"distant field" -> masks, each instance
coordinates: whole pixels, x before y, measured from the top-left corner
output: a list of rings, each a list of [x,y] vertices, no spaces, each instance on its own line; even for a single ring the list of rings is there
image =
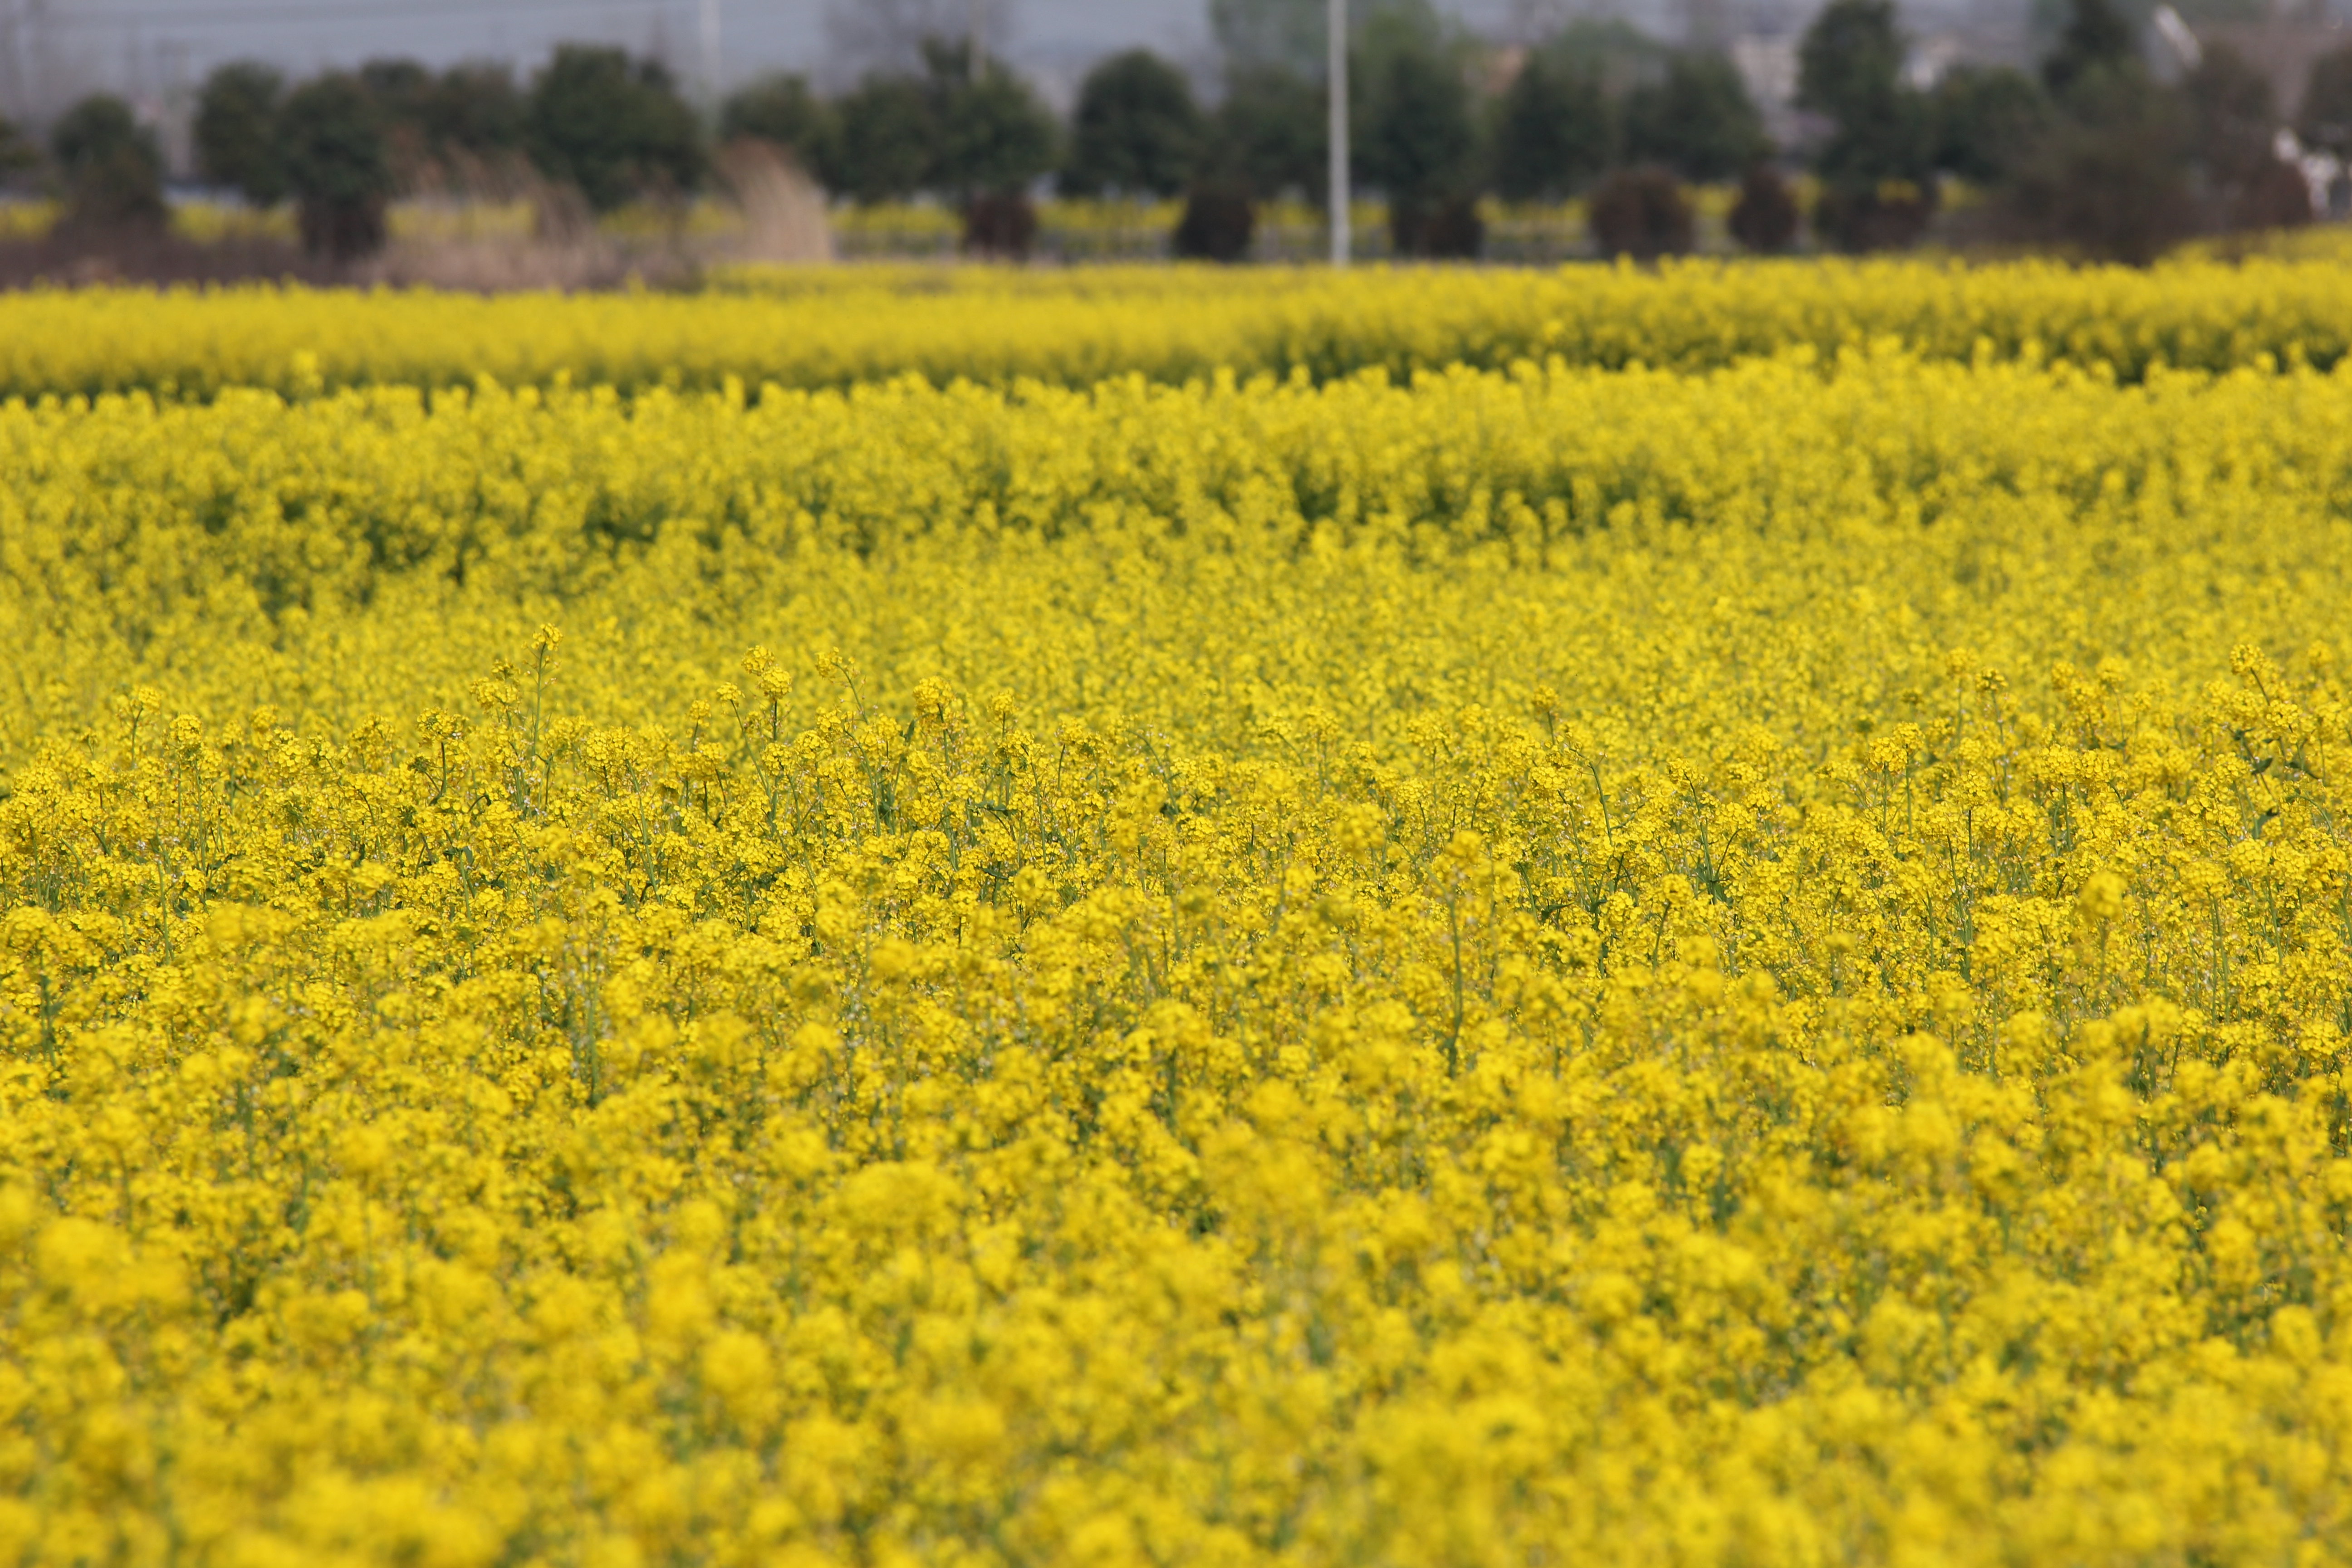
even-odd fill
[[[2032,263],[1968,268],[1921,261],[1683,263],[1655,272],[1585,264],[1548,270],[1365,268],[1336,282],[1315,269],[1139,267],[1035,271],[978,267],[740,268],[714,274],[706,291],[501,295],[237,288],[200,292],[99,289],[0,294],[0,397],[142,389],[182,398],[243,385],[299,395],[342,385],[574,383],[616,386],[841,386],[904,374],[1005,384],[1024,378],[1076,386],[1125,374],[1180,382],[1223,371],[1326,379],[1379,368],[1397,377],[1457,365],[1505,370],[1518,362],[1704,370],[1753,356],[1807,350],[1824,360],[1888,340],[1930,359],[2061,361],[2135,382],[2157,366],[2208,372],[2256,364],[2334,366],[2352,342],[2352,298],[2344,264],[2324,255],[2306,259],[2179,262],[2147,273]]]

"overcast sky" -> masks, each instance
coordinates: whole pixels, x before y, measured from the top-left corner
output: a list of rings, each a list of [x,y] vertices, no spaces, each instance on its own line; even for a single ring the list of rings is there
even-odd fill
[[[68,79],[144,94],[200,77],[215,64],[237,58],[267,58],[298,73],[382,55],[408,55],[437,66],[469,58],[495,58],[531,66],[559,39],[599,40],[643,49],[661,43],[684,75],[698,68],[699,0],[0,0],[0,56],[10,52],[8,19],[15,14],[17,62],[0,60],[0,92],[53,89]],[[1208,53],[1205,0],[1010,0],[1005,51],[1058,97],[1087,62],[1115,49],[1140,43],[1196,62]],[[821,70],[827,56],[826,0],[721,0],[722,79],[739,81],[773,68]],[[1507,27],[1520,0],[1439,0],[1441,7],[1484,29]],[[45,12],[47,47],[29,49],[28,19]],[[1673,0],[1633,0],[1631,8]]]

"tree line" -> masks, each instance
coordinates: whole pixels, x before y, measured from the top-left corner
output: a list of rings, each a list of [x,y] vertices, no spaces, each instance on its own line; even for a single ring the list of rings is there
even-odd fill
[[[363,257],[383,244],[386,206],[394,195],[442,186],[475,191],[524,169],[598,213],[642,196],[685,195],[701,187],[710,172],[706,128],[663,65],[610,47],[562,44],[526,84],[503,64],[467,63],[436,73],[410,59],[380,59],[292,83],[273,66],[247,60],[225,65],[209,74],[199,93],[192,131],[200,174],[261,209],[292,201],[305,248],[333,260]],[[163,225],[163,157],[155,136],[118,97],[97,93],[76,103],[48,130],[48,173],[66,205],[63,226],[102,235]],[[16,142],[18,168],[29,163],[22,139],[0,131],[0,143]]]
[[[1986,195],[1984,237],[2092,258],[2143,263],[2195,234],[2287,226],[2315,216],[2305,173],[2276,152],[2281,116],[2270,79],[2225,46],[2206,45],[2197,64],[2168,82],[2150,70],[2135,25],[2109,0],[2072,0],[2064,26],[2033,73],[1999,67],[1959,67],[1924,90],[1904,79],[1902,45],[1890,0],[1832,0],[1802,38],[1797,102],[1828,127],[1810,152],[1820,189],[1813,222],[1825,244],[1853,251],[1912,242],[1935,209],[1945,180],[1958,177]],[[2313,61],[2294,132],[2306,149],[2352,158],[2352,46]]]
[[[1797,146],[1775,147],[1738,72],[1723,54],[1664,47],[1621,22],[1580,21],[1526,50],[1497,58],[1417,0],[1374,5],[1351,40],[1351,178],[1385,198],[1393,249],[1422,258],[1477,255],[1482,196],[1525,204],[1581,197],[1601,249],[1650,258],[1691,247],[1690,184],[1738,182],[1730,231],[1753,251],[1789,248],[1803,223],[1786,174],[1801,167],[1815,176],[1811,226],[1822,247],[1849,252],[1900,247],[1918,239],[1954,179],[1984,193],[1987,237],[2138,262],[2195,233],[2305,221],[2313,214],[2303,174],[2273,153],[2278,117],[2267,77],[2218,46],[2176,80],[2158,80],[2113,0],[2071,0],[2068,21],[2036,70],[1968,65],[1914,86],[1892,0],[1830,0],[1801,38],[1796,98],[1807,129]],[[294,83],[257,62],[224,65],[203,84],[193,131],[203,174],[261,207],[293,201],[305,246],[330,258],[360,257],[383,243],[385,203],[398,191],[481,187],[486,174],[525,169],[593,211],[691,194],[712,177],[715,148],[751,140],[782,151],[836,197],[868,205],[929,195],[961,209],[972,249],[1019,253],[1035,226],[1028,197],[1047,180],[1067,196],[1181,199],[1178,254],[1230,260],[1247,253],[1258,208],[1286,195],[1321,204],[1328,174],[1325,87],[1311,66],[1237,53],[1210,102],[1179,68],[1146,49],[1115,55],[1088,73],[1065,121],[1012,68],[961,42],[929,39],[911,68],[877,72],[830,96],[793,74],[759,79],[700,116],[660,64],[604,46],[562,45],[526,82],[503,65],[465,64],[439,72],[394,58]],[[51,126],[46,152],[73,224],[161,223],[161,156],[123,103],[88,98]],[[2315,61],[2296,131],[2305,146],[2352,159],[2352,47]],[[13,142],[0,129],[0,171]]]
[[[2218,44],[2173,81],[2149,69],[2135,26],[2110,0],[2071,0],[2066,21],[2035,69],[1967,64],[1915,86],[1894,0],[1829,0],[1800,40],[1796,103],[1805,124],[1795,146],[1775,146],[1740,74],[1723,53],[1664,47],[1622,21],[1579,21],[1505,61],[1418,3],[1374,5],[1351,42],[1351,178],[1386,198],[1392,248],[1405,256],[1475,256],[1482,196],[1525,204],[1582,198],[1600,249],[1651,257],[1691,247],[1690,185],[1737,182],[1732,236],[1756,252],[1789,248],[1805,220],[1786,175],[1800,169],[1814,176],[1811,226],[1822,247],[1852,253],[1915,244],[1956,180],[1981,195],[1980,239],[2138,262],[2194,234],[2307,222],[2314,211],[2303,172],[2273,152],[2281,118],[2268,77]],[[1111,57],[1087,77],[1063,128],[1010,75],[994,75],[988,109],[962,94],[971,61],[935,46],[924,77],[877,75],[828,100],[797,77],[769,78],[730,100],[721,129],[787,146],[835,193],[870,203],[928,192],[981,208],[1049,174],[1066,195],[1183,198],[1178,252],[1227,259],[1246,253],[1255,207],[1287,194],[1320,205],[1328,171],[1325,87],[1308,66],[1241,55],[1230,59],[1216,100],[1202,104],[1185,72],[1144,49]],[[2352,46],[2314,61],[2294,131],[2306,148],[2352,162]]]

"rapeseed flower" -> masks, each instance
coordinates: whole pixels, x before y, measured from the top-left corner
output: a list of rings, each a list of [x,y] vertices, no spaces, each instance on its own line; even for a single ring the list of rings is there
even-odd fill
[[[2342,605],[2352,583],[2352,371],[2149,358],[2134,371],[1893,343],[1646,370],[1536,358],[1399,374],[930,385],[398,384],[419,363],[353,331],[317,349],[316,383],[0,406],[0,1548],[18,1561],[246,1563],[2338,1562],[2352,1556],[2352,989]],[[2130,303],[2207,286],[2189,271],[2081,285]],[[1612,283],[1705,299],[1717,274]],[[1948,274],[1863,269],[1898,300]]]

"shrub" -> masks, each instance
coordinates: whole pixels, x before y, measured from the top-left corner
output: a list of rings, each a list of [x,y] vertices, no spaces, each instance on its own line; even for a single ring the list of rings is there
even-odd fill
[[[1695,212],[1681,184],[1669,171],[1654,166],[1618,171],[1601,183],[1588,200],[1588,223],[1596,246],[1605,256],[1626,256],[1643,261],[1687,253],[1694,245]]]
[[[1182,213],[1171,237],[1171,253],[1179,258],[1234,263],[1248,258],[1255,226],[1255,208],[1245,190],[1234,184],[1196,184],[1188,194]]]
[[[1024,192],[982,190],[965,203],[962,244],[966,253],[1002,259],[1021,259],[1027,257],[1033,247],[1038,225],[1034,205]]]
[[[1728,216],[1728,230],[1738,244],[1751,253],[1774,254],[1787,250],[1795,239],[1801,217],[1796,199],[1786,180],[1769,163],[1751,164],[1742,177],[1739,193]]]
[[[1906,248],[1918,242],[1934,213],[1932,192],[1894,181],[1874,189],[1826,184],[1817,197],[1811,219],[1815,232],[1825,247],[1850,254]]]
[[[1390,224],[1394,249],[1399,256],[1434,259],[1475,259],[1484,247],[1485,227],[1475,200],[1464,195],[1391,202]]]

